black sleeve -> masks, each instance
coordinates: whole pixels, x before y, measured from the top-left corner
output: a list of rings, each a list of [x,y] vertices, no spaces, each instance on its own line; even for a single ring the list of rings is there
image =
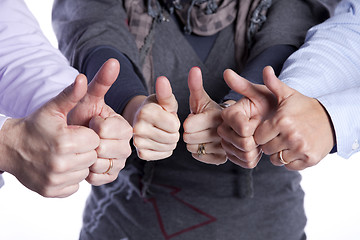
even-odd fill
[[[291,45],[298,48],[303,44],[307,31],[313,26],[319,24],[330,16],[329,10],[321,4],[319,0],[273,0],[273,2],[267,13],[266,20],[260,30],[254,35],[252,40],[253,44],[250,50],[249,57],[248,59],[251,60],[258,55],[270,47],[276,45]]]
[[[69,60],[72,66],[80,70],[82,67],[86,58],[91,50],[99,46],[111,46],[123,53],[130,60],[137,71],[141,72],[139,65],[139,52],[135,42],[135,38],[129,31],[127,20],[127,15],[123,5],[123,0],[54,0],[52,15],[52,22],[54,31],[58,40],[60,50]]]
[[[105,102],[112,108],[117,112],[121,114],[129,100],[138,95],[148,95],[146,89],[138,75],[135,70],[132,64],[127,57],[115,48],[108,46],[100,46],[91,50],[85,59],[82,70],[85,73],[89,80],[93,78],[98,70],[109,58],[113,58],[117,59],[120,63],[120,72],[118,77],[115,82],[105,96]]]
[[[280,72],[285,61],[296,49],[296,47],[289,45],[276,45],[271,47],[270,47],[259,54],[254,58],[248,62],[241,73],[241,76],[245,78],[253,83],[258,84],[263,84],[263,79],[262,72],[264,67],[268,66],[272,66],[277,76]],[[237,101],[243,96],[232,90],[224,97],[224,101],[229,100],[233,100]]]

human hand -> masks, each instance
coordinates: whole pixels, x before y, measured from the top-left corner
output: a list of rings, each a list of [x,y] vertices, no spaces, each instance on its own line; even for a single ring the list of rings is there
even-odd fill
[[[82,99],[86,92],[87,88],[87,82],[85,76],[79,75],[73,84],[68,87],[61,93],[38,110],[24,119],[8,119],[3,126],[0,132],[1,145],[1,158],[2,165],[1,169],[13,174],[23,185],[45,197],[66,197],[76,192],[79,187],[79,183],[87,177],[89,173],[89,168],[96,160],[96,153],[95,149],[98,147],[100,140],[97,134],[91,129],[81,126],[73,126],[67,125],[67,116],[69,111]]]
[[[132,136],[132,128],[126,120],[107,105],[104,100],[105,95],[117,78],[119,73],[120,67],[118,61],[114,59],[106,61],[89,84],[87,92],[75,108],[71,110],[68,116],[68,124],[87,126],[93,129],[100,136],[100,144],[96,150],[98,159],[91,167],[89,176],[85,179],[92,185],[100,185],[114,181],[117,177],[119,172],[125,165],[126,159],[131,153],[131,148],[129,142]]]
[[[269,67],[264,69],[264,83],[277,98],[278,106],[276,113],[270,118],[261,123],[255,132],[254,136],[255,140],[266,154],[271,155],[270,159],[273,164],[279,166],[285,163],[286,168],[293,170],[300,170],[315,165],[330,152],[335,143],[334,132],[332,128],[332,124],[326,111],[320,103],[315,99],[303,95],[288,86],[277,78],[271,68]],[[281,150],[283,162],[280,161],[280,154]]]
[[[221,139],[217,133],[217,128],[222,121],[221,116],[221,107],[209,97],[203,87],[201,71],[198,67],[194,67],[189,71],[188,84],[190,92],[190,96],[189,100],[191,112],[183,124],[184,131],[183,138],[187,144],[187,148],[194,158],[205,163],[216,164],[218,165],[226,162],[226,155],[221,145]],[[200,148],[201,143],[204,148],[204,153],[202,153]]]
[[[166,158],[172,155],[172,153],[176,146],[179,139],[179,134],[180,122],[177,115],[178,104],[172,92],[170,83],[166,77],[159,77],[156,82],[156,93],[146,98],[145,97],[141,100],[142,102],[135,113],[133,124],[134,131],[133,142],[135,147],[136,147],[139,158],[146,160],[157,160]]]
[[[255,141],[253,135],[256,129],[263,119],[267,117],[277,106],[276,98],[265,86],[254,84],[243,78],[231,70],[227,69],[224,73],[224,78],[229,87],[235,91],[243,95],[244,97],[234,104],[222,111],[222,115],[223,123],[218,127],[217,131],[222,140],[221,144],[227,155],[227,158],[234,163],[246,168],[254,168],[258,163],[262,155],[261,149]]]

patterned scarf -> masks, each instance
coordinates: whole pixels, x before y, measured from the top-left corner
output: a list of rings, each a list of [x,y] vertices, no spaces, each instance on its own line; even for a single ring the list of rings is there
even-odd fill
[[[135,37],[137,46],[140,53],[140,62],[146,82],[149,93],[153,93],[154,78],[152,54],[151,52],[154,39],[156,25],[165,22],[169,21],[169,14],[176,13],[183,23],[185,33],[193,33],[202,36],[210,36],[224,29],[235,21],[236,26],[235,35],[235,57],[240,70],[243,66],[254,34],[258,31],[265,20],[267,11],[271,4],[271,0],[125,0],[125,6],[128,17],[128,23],[130,31]]]

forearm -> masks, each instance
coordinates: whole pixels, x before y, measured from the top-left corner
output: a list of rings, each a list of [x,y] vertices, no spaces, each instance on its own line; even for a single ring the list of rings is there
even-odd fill
[[[285,62],[284,68],[279,78],[291,87],[297,90],[303,94],[312,97],[317,97],[360,86],[360,70],[359,66],[360,52],[357,50],[360,49],[360,3],[357,1],[343,1],[336,10],[335,16],[323,23],[311,29],[307,36],[306,43]]]
[[[265,66],[272,66],[276,73],[279,74],[284,62],[296,49],[294,46],[288,45],[276,45],[270,47],[262,52],[257,56],[245,65],[244,69],[240,75],[253,83],[258,84],[263,84],[263,77],[262,73]],[[234,91],[232,89],[229,94],[224,97],[225,100],[231,99],[235,100],[239,100],[242,96]]]
[[[13,174],[17,166],[16,161],[16,149],[18,149],[17,142],[23,137],[21,133],[22,121],[21,119],[7,119],[4,123],[0,131],[0,171],[9,172]]]
[[[85,73],[88,77],[88,79],[92,79],[95,74],[102,64],[110,58],[116,58],[120,63],[120,72],[115,82],[105,96],[105,102],[118,113],[122,114],[125,108],[130,100],[137,96],[146,96],[147,92],[141,80],[135,70],[132,64],[126,56],[116,49],[112,47],[108,46],[99,46],[90,52],[87,57],[83,67]]]
[[[59,42],[59,47],[62,53],[68,58],[70,62],[75,68],[80,69],[84,64],[85,59],[88,53],[97,46],[111,46],[119,50],[133,62],[137,69],[139,65],[139,53],[134,38],[129,31],[127,23],[128,19],[122,0],[110,0],[106,1],[92,0],[54,0],[52,19],[55,33]]]
[[[122,116],[129,122],[131,126],[134,126],[135,115],[142,105],[146,99],[147,97],[143,95],[139,95],[134,97],[129,101],[124,109]]]
[[[0,85],[0,113],[13,117],[22,117],[32,112],[57,94],[68,85],[72,83],[77,75],[77,71],[70,67],[66,60],[57,49],[53,47],[42,33],[39,25],[28,9],[23,1],[14,1],[6,0],[1,2],[0,15],[0,70],[1,74]]]
[[[320,23],[324,20],[329,17],[329,13],[326,8],[319,5],[317,0],[297,1],[299,0],[273,0],[270,8],[267,14],[265,22],[259,32],[255,34],[252,41],[253,43],[249,57],[250,61],[252,59],[271,46],[278,45],[290,45],[298,48],[303,44],[307,30],[313,26]]]
[[[1,130],[3,126],[5,123],[9,118],[5,116],[0,114],[0,154],[2,157],[0,159],[0,174],[4,173],[2,169],[4,169],[3,162],[7,159],[6,156],[4,158],[3,149],[3,145],[4,141],[3,140],[4,136],[3,135],[5,130]],[[3,184],[3,180],[0,175],[0,188]]]
[[[360,100],[360,87],[358,87],[335,93],[322,96],[317,99],[324,107],[328,113],[331,119],[336,135],[337,151],[339,156],[346,158],[348,158],[360,150],[360,121],[359,123],[360,104],[358,104]]]

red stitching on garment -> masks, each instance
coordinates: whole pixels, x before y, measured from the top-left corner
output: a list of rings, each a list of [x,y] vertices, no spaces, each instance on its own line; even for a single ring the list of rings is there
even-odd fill
[[[146,200],[152,203],[155,210],[160,228],[163,235],[166,240],[168,240],[183,233],[188,232],[211,223],[217,220],[216,218],[194,206],[191,204],[183,200],[176,196],[177,193],[181,191],[181,189],[175,187],[162,184],[155,184],[157,185],[172,189],[174,190],[170,193],[177,201],[178,201],[187,206],[196,212],[204,216],[205,216],[210,219],[209,220],[189,227],[177,232],[170,234],[166,232],[165,228],[160,212],[155,198],[150,198]]]

